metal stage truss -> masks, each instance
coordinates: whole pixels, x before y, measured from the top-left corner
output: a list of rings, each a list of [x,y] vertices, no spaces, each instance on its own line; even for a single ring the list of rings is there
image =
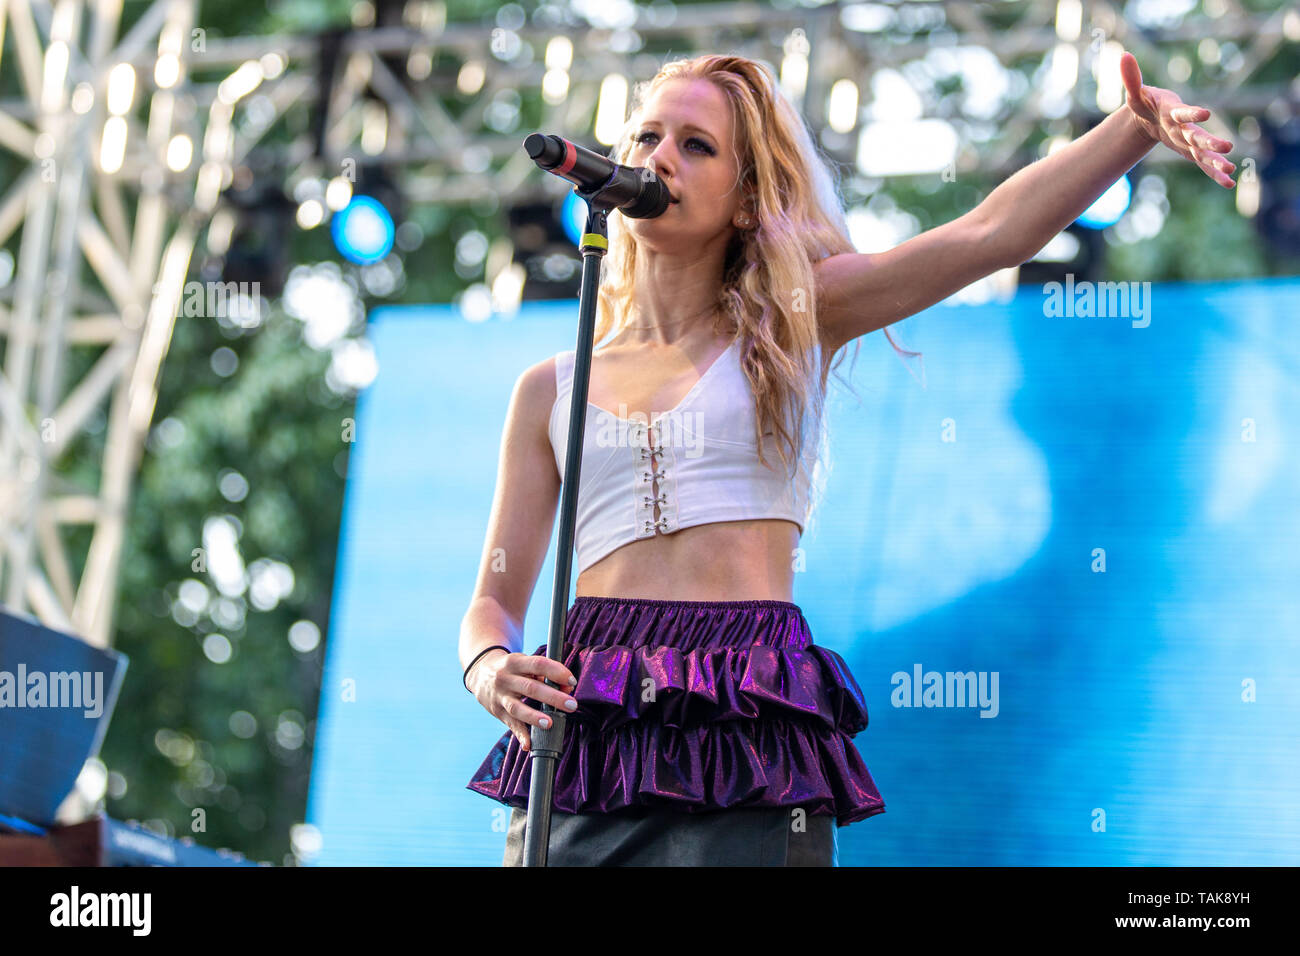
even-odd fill
[[[1117,4],[1061,2],[885,4],[896,26],[863,29],[853,4],[778,9],[750,3],[633,6],[634,23],[594,26],[560,5],[546,5],[514,22],[448,23],[441,3],[358,3],[350,26],[318,34],[219,38],[222,4],[155,0],[123,31],[121,0],[0,0],[0,77],[16,76],[19,89],[0,89],[0,147],[19,159],[21,174],[0,186],[0,249],[17,237],[15,280],[0,292],[0,330],[5,348],[0,380],[0,586],[5,604],[102,647],[110,644],[118,568],[133,481],[152,419],[160,376],[197,243],[206,229],[209,250],[231,186],[254,151],[289,185],[305,177],[334,177],[352,161],[396,168],[408,202],[458,204],[492,193],[504,204],[559,198],[564,186],[539,175],[520,146],[523,133],[493,130],[488,109],[502,91],[544,91],[540,129],[578,135],[589,129],[602,82],[613,73],[645,80],[669,54],[706,49],[740,53],[772,64],[832,158],[851,159],[851,137],[825,128],[827,94],[841,77],[863,84],[879,69],[903,67],[939,46],[986,48],[1008,69],[1038,63],[1065,44],[1088,65],[1100,40],[1121,44],[1140,59],[1148,83],[1181,89],[1187,102],[1211,104],[1225,118],[1281,109],[1295,115],[1295,84],[1260,79],[1284,45],[1300,36],[1296,11],[1251,12],[1231,0],[1208,4],[1217,14],[1166,28],[1128,27]],[[1169,78],[1166,67],[1175,51],[1185,55],[1207,33],[1238,48],[1244,62],[1213,89],[1198,90]],[[997,135],[981,150],[978,171],[1006,176],[1042,120],[1031,97],[996,123]],[[104,402],[108,430],[96,488],[80,487],[60,471],[66,452]],[[92,525],[80,580],[74,578],[61,527]],[[72,347],[94,349],[95,359],[80,380],[65,382],[64,363]],[[385,134],[378,149],[362,133],[376,103],[382,105]],[[540,57],[557,36],[569,40],[571,54],[558,66]],[[1080,86],[1070,119],[1097,115]],[[314,120],[292,135],[282,120],[301,110]],[[1079,21],[1071,32],[1060,29],[1061,9]]]

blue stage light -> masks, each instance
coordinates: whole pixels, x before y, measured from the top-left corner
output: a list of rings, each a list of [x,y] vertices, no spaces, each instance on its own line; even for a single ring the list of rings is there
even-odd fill
[[[354,197],[346,207],[335,214],[331,223],[331,235],[338,251],[348,260],[360,264],[371,264],[384,258],[392,248],[395,235],[395,227],[391,216],[381,203],[369,196],[359,195]]]
[[[1077,220],[1080,226],[1095,229],[1103,229],[1119,221],[1130,206],[1132,189],[1128,176],[1124,175],[1103,193]]]
[[[575,246],[580,246],[582,236],[585,230],[589,211],[587,202],[579,197],[575,191],[570,191],[566,196],[562,207],[561,214],[562,225],[565,233]]]

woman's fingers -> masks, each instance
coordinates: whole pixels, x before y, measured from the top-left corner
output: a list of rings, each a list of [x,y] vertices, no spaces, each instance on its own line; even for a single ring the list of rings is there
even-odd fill
[[[1202,122],[1210,116],[1210,112],[1207,108],[1187,106],[1181,106],[1171,111],[1173,117],[1176,122],[1185,123]]]
[[[1195,162],[1205,174],[1227,189],[1235,185],[1229,174],[1236,166],[1214,154],[1230,153],[1233,143],[1211,134],[1196,125],[1210,119],[1211,111],[1207,108],[1181,103],[1172,91],[1140,86],[1140,75],[1135,58],[1126,52],[1121,63],[1121,70],[1128,88],[1130,109],[1151,135],[1175,150],[1178,154]],[[1146,101],[1149,93],[1150,108]]]
[[[1194,125],[1185,125],[1180,128],[1184,137],[1190,145],[1203,149],[1223,153],[1229,152],[1233,146],[1231,142],[1214,136]]]
[[[531,726],[543,726],[542,721],[550,721],[545,715],[523,703],[518,697],[506,695],[502,703],[502,710],[513,720],[506,720],[507,724],[515,730],[523,748],[528,750],[528,743],[531,733]]]
[[[1231,174],[1235,169],[1235,164],[1225,159],[1216,157],[1207,160],[1215,169],[1226,174]]]
[[[1120,68],[1121,76],[1130,99],[1139,99],[1142,80],[1140,69],[1135,56],[1126,51],[1121,58]],[[1131,59],[1132,65],[1127,65]]]
[[[1212,157],[1204,157],[1193,148],[1192,152],[1193,158],[1207,176],[1226,188],[1232,188],[1234,182],[1228,174],[1235,166],[1226,160],[1220,159],[1216,156]]]
[[[1229,141],[1213,135],[1194,124],[1207,120],[1212,112],[1207,108],[1179,104],[1170,108],[1168,112],[1168,123],[1174,124],[1167,134],[1173,138],[1166,141],[1181,154],[1195,162],[1207,176],[1226,188],[1231,188],[1235,184],[1229,174],[1235,169],[1235,165],[1217,155],[1231,151],[1233,144]]]
[[[1215,153],[1210,152],[1193,147],[1190,151],[1191,157],[1205,173],[1217,182],[1230,188],[1233,184],[1229,174],[1235,170],[1235,164]]]
[[[521,663],[521,673],[548,679],[557,684],[562,688],[572,687],[576,682],[573,673],[561,663],[545,656],[531,656],[524,659]]]
[[[576,699],[558,688],[554,688],[539,680],[525,675],[512,674],[505,678],[506,690],[521,697],[526,697],[541,703],[548,703],[557,708],[570,712],[576,710]],[[525,705],[524,713],[516,714],[531,723],[541,726],[546,726],[541,722],[549,719],[541,712]]]
[[[505,721],[510,730],[514,734],[522,749],[526,751],[530,750],[530,731],[527,724],[513,718],[506,718]]]
[[[545,713],[530,706],[523,701],[524,697],[541,702],[546,702],[570,712],[576,709],[576,700],[555,688],[550,687],[543,682],[524,675],[503,673],[497,676],[503,695],[502,709],[514,720],[510,724],[520,742],[521,749],[530,750],[531,725],[546,728],[550,726],[550,719]]]
[[[573,691],[577,681],[571,671],[562,664],[544,656],[512,654],[505,657],[501,666],[495,675],[494,690],[500,710],[499,717],[515,735],[522,749],[526,751],[531,750],[531,726],[546,727],[550,725],[550,718],[543,712],[523,702],[525,698],[571,712],[576,711],[577,701],[565,691]],[[562,685],[563,689],[546,684],[547,679]]]

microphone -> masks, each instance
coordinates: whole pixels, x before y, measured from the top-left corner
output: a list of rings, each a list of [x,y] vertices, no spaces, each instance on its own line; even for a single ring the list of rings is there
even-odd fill
[[[575,183],[588,201],[597,200],[614,206],[628,218],[653,218],[663,214],[671,203],[676,202],[667,188],[649,167],[634,168],[618,164],[606,157],[577,145],[559,136],[533,133],[524,140],[524,148],[540,168]]]

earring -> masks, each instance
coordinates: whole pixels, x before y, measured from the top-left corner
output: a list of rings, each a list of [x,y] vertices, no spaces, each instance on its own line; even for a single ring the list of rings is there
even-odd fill
[[[750,224],[750,218],[747,214],[742,214],[738,220],[738,225],[742,228],[748,228]]]

